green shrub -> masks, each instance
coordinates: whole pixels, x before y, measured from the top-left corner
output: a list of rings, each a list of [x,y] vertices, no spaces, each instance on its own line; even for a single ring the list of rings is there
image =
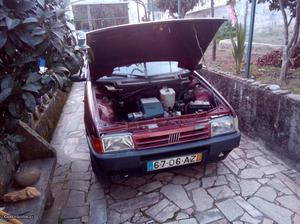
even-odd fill
[[[66,3],[61,0],[0,0],[0,126],[0,143],[15,149],[16,143],[21,141],[20,136],[13,135],[14,131],[14,124],[17,119],[25,119],[27,112],[34,112],[36,108],[40,103],[42,96],[50,91],[53,92],[57,88],[63,88],[70,75],[78,72],[82,63],[81,55],[79,51],[75,49],[75,41],[71,31],[70,24],[65,15]],[[39,67],[39,63],[40,59],[45,59],[47,70],[41,74]]]
[[[236,26],[232,26],[231,22],[230,21],[226,21],[220,28],[216,35],[216,38],[219,43],[220,40],[229,39],[236,34]]]
[[[241,71],[241,64],[244,56],[245,48],[245,44],[246,32],[242,25],[243,24],[236,24],[236,32],[232,34],[231,40],[233,48],[233,49],[232,53],[235,61],[235,67],[236,73],[240,73]]]

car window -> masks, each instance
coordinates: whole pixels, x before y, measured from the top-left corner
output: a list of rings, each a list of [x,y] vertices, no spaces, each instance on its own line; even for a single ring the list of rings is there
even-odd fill
[[[188,71],[178,67],[178,62],[172,61],[166,61],[160,62],[162,61],[158,62],[149,62],[134,64],[128,66],[116,67],[113,72],[112,75],[118,75],[147,76],[151,76],[167,74],[172,73],[183,72]]]

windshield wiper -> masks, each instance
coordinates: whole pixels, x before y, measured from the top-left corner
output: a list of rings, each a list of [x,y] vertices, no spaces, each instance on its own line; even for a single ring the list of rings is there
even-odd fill
[[[145,78],[145,76],[143,75],[131,74],[127,74],[117,73],[119,74],[112,73],[112,76],[122,77],[126,77],[129,78],[133,76],[136,77],[141,78]]]

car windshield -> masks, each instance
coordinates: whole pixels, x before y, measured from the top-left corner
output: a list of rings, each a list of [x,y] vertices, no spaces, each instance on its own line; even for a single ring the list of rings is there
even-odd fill
[[[114,68],[112,75],[113,76],[142,76],[151,76],[162,75],[172,73],[174,73],[183,72],[188,71],[178,67],[178,62],[172,61],[162,61],[158,62],[149,62],[134,64],[126,66],[118,67]]]

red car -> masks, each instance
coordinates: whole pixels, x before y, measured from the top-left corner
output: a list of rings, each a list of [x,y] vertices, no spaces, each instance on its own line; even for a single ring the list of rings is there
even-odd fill
[[[91,48],[89,64],[87,68],[87,80],[85,90],[85,106],[84,117],[93,170],[96,174],[103,173],[110,175],[125,175],[150,173],[160,170],[206,162],[216,161],[224,159],[232,149],[239,146],[240,136],[237,117],[232,107],[201,75],[201,67],[199,63],[206,49],[224,20],[220,19],[184,19],[117,26],[94,31],[87,33],[87,45]]]

